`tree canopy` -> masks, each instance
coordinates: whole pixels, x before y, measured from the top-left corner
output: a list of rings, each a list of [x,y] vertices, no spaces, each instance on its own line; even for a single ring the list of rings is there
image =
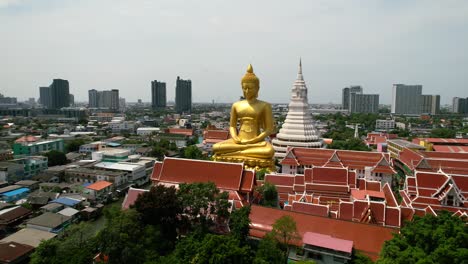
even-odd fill
[[[264,206],[273,207],[278,207],[278,193],[275,185],[271,184],[272,183],[265,182],[264,184],[257,189],[261,196],[260,204]]]
[[[417,218],[412,222],[409,223],[400,230],[400,234],[395,234],[392,240],[386,241],[380,254],[380,258],[377,263],[381,264],[400,263],[410,264],[415,263],[467,263],[468,257],[468,227],[464,221],[460,218],[451,216],[452,213],[444,211],[437,216],[427,215],[421,218]]]
[[[65,153],[60,151],[54,150],[52,150],[44,154],[48,159],[48,166],[50,167],[52,166],[63,165],[67,163],[67,159]]]

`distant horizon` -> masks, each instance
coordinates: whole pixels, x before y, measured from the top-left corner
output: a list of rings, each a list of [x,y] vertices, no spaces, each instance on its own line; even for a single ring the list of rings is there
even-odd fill
[[[260,99],[272,103],[289,101],[291,88],[296,77],[299,59],[302,58],[304,80],[309,90],[309,103],[329,102],[341,103],[341,89],[351,85],[361,85],[365,94],[380,94],[380,103],[391,103],[392,85],[398,83],[423,85],[423,94],[441,95],[441,104],[450,104],[453,97],[468,97],[468,51],[468,1],[459,0],[445,1],[432,0],[422,1],[366,0],[360,2],[339,0],[321,1],[299,0],[292,3],[265,0],[225,2],[206,0],[201,3],[178,0],[165,1],[83,0],[0,0],[0,30],[4,41],[0,42],[0,92],[7,96],[16,97],[20,100],[39,97],[39,86],[49,86],[54,78],[67,79],[70,84],[70,91],[77,101],[86,101],[90,89],[102,90],[119,89],[120,96],[130,101],[151,99],[151,80],[167,82],[167,99],[174,99],[176,76],[192,80],[193,101],[235,102],[241,92],[240,81],[250,62],[260,80]]]

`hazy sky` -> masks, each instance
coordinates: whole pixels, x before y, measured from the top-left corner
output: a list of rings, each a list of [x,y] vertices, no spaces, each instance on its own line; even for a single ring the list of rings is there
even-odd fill
[[[151,101],[150,80],[166,81],[169,101],[174,99],[175,78],[191,79],[194,102],[234,102],[241,94],[240,81],[249,62],[253,64],[254,70],[261,82],[260,99],[272,102],[288,102],[292,85],[296,77],[298,60],[302,57],[304,78],[309,89],[309,103],[341,102],[341,88],[350,85],[362,85],[365,93],[380,93],[380,103],[390,103],[392,83],[423,84],[423,94],[441,94],[443,103],[449,103],[454,96],[468,97],[468,0],[424,0],[420,1],[384,0],[355,1],[351,0],[255,1],[236,0],[232,1],[210,0],[195,1],[169,0],[0,0],[0,93],[20,98],[39,97],[39,86],[49,86],[53,78],[68,79],[76,101],[87,101],[87,90],[92,89],[120,89],[120,96],[130,101]]]

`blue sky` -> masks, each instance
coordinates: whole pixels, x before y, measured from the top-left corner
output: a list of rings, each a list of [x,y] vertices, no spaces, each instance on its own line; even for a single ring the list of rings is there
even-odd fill
[[[248,63],[252,63],[261,83],[260,99],[272,102],[288,102],[292,85],[296,76],[298,60],[302,56],[304,77],[309,89],[309,103],[341,102],[341,88],[350,85],[362,85],[365,93],[380,93],[382,103],[390,103],[392,83],[422,84],[424,94],[441,94],[443,103],[449,103],[454,96],[468,97],[468,1],[458,0],[435,1],[354,0],[250,1],[243,0],[233,1],[206,0],[200,1],[165,0],[156,1],[124,0],[0,0],[0,93],[22,99],[39,96],[39,86],[49,85],[53,78],[69,79],[71,91],[79,101],[87,101],[87,89],[120,89],[120,95],[133,102],[139,98],[150,102],[150,81],[158,80],[167,82],[169,100],[174,97],[175,78],[192,79],[194,101],[234,102],[241,95],[240,82]]]

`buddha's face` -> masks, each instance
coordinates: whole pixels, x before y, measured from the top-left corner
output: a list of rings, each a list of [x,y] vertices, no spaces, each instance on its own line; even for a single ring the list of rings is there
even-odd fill
[[[259,87],[258,86],[256,83],[248,82],[244,82],[246,83],[242,83],[242,87],[244,98],[248,99],[246,100],[250,100],[256,98],[257,98],[258,94]]]

